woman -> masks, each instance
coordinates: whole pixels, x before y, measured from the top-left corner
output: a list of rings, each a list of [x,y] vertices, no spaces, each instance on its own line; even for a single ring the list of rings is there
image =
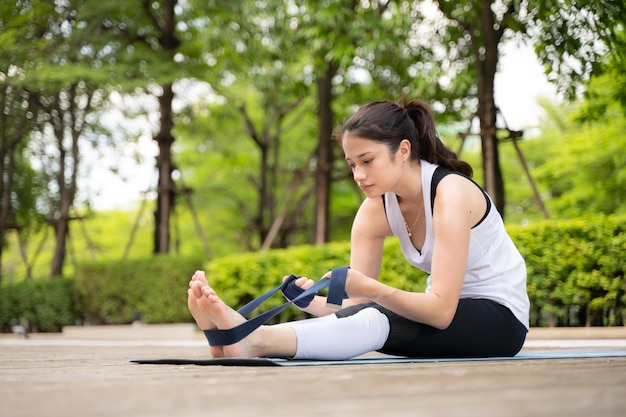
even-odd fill
[[[526,271],[524,261],[506,232],[501,218],[487,194],[471,180],[472,168],[443,145],[436,132],[432,114],[424,102],[415,100],[401,105],[386,101],[372,102],[362,107],[342,125],[336,136],[340,142],[354,178],[367,197],[359,209],[352,225],[350,267],[346,282],[346,292],[349,296],[339,311],[326,308],[325,297],[318,296],[303,310],[319,317],[311,319],[261,327],[239,342],[231,345],[210,347],[213,357],[283,357],[299,359],[346,359],[371,351],[415,357],[470,357],[513,356],[522,348],[528,328],[529,301],[526,291]],[[196,271],[190,283],[188,302],[190,310],[202,330],[234,328],[246,319],[223,303],[208,283],[202,271]],[[385,237],[397,235],[406,261],[430,274],[425,293],[412,293],[378,282]],[[301,277],[296,283],[303,288],[312,287],[313,281]]]

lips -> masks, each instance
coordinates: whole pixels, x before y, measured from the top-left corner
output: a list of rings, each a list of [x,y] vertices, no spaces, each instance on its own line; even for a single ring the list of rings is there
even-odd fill
[[[358,186],[362,189],[362,191],[366,192],[373,187],[372,185],[363,184],[361,185]]]

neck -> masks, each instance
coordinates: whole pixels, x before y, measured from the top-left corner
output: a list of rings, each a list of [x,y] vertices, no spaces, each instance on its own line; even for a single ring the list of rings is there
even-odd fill
[[[409,203],[417,203],[422,201],[421,164],[411,162],[406,164],[405,172],[398,186],[397,192],[395,192],[399,201],[403,201]]]

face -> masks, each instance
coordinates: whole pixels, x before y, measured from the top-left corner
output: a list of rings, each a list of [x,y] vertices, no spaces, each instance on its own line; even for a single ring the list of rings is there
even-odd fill
[[[400,178],[401,172],[402,160],[397,153],[394,157],[390,152],[388,147],[381,143],[348,134],[344,134],[342,138],[342,144],[346,161],[353,173],[353,177],[355,181],[363,191],[367,197],[378,197],[391,190]]]

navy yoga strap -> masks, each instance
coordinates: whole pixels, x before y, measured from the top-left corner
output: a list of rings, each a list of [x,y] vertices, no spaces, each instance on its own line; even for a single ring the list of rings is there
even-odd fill
[[[308,306],[317,292],[328,287],[327,306],[340,309],[343,299],[348,298],[345,292],[345,284],[349,266],[332,269],[331,274],[331,279],[322,278],[306,291],[294,283],[299,277],[291,275],[279,286],[251,301],[237,311],[245,317],[270,297],[280,290],[290,300],[285,303],[246,321],[231,329],[203,330],[204,334],[211,346],[220,346],[234,344],[241,340],[292,304],[302,307]]]

